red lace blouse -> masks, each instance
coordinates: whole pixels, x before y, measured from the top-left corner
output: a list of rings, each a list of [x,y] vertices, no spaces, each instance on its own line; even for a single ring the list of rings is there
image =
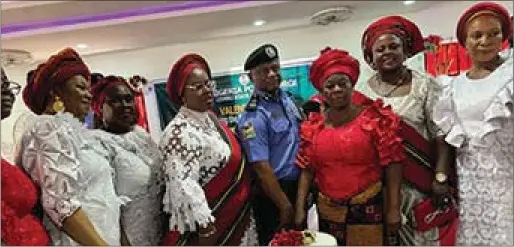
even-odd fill
[[[50,239],[40,220],[32,214],[32,210],[37,201],[37,191],[33,182],[25,175],[21,169],[8,163],[6,160],[2,159],[1,163],[1,237],[2,241],[8,245],[40,246],[49,245]]]
[[[390,107],[384,107],[381,100],[377,100],[369,105],[352,121],[336,128],[325,128],[324,117],[320,114],[311,114],[308,120],[301,125],[301,140],[297,163],[298,167],[311,169],[315,176],[314,181],[321,193],[333,199],[342,200],[348,199],[362,191],[381,179],[383,167],[395,162],[402,162],[405,158],[405,153],[402,144],[402,140],[399,134],[400,130],[400,118],[395,115]]]

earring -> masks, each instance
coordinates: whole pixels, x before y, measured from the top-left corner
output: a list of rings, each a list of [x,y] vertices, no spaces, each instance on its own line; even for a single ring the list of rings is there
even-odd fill
[[[64,110],[65,108],[63,101],[57,96],[56,95],[54,102],[52,106],[52,109],[56,112],[60,112]]]

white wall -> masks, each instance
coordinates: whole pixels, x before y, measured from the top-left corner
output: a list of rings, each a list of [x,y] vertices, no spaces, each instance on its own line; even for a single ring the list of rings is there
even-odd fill
[[[362,58],[360,46],[361,35],[364,30],[374,19],[349,21],[324,27],[319,26],[234,37],[199,42],[158,47],[138,50],[97,55],[83,57],[93,71],[108,74],[116,74],[124,76],[129,76],[137,73],[152,79],[167,77],[171,64],[186,52],[196,52],[206,57],[214,72],[223,72],[242,65],[246,57],[253,49],[266,42],[274,43],[279,49],[281,60],[287,60],[317,56],[319,51],[327,46],[337,47],[348,50],[351,54],[362,61],[362,75],[361,80],[370,74],[370,70]],[[440,3],[431,8],[403,15],[418,24],[424,35],[437,34],[446,37],[453,37],[457,21],[461,13],[467,8],[478,1],[450,1]],[[8,146],[12,142],[12,134],[13,122],[27,109],[18,95],[13,114],[10,119],[2,121],[2,154]],[[6,68],[7,73],[10,78],[24,84],[26,72],[31,68],[25,67]],[[510,0],[501,2],[512,13],[513,4]]]

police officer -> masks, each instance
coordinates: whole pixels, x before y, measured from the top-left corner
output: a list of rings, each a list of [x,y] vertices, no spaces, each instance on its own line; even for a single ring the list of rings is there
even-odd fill
[[[299,169],[294,165],[299,145],[299,125],[302,118],[301,113],[287,93],[280,88],[281,79],[279,57],[277,48],[270,44],[265,44],[253,51],[247,59],[244,65],[245,72],[249,70],[249,75],[255,86],[252,97],[240,117],[237,124],[237,131],[246,155],[257,177],[253,192],[254,196],[252,203],[260,245],[268,245],[275,232],[282,228],[291,228],[294,218],[294,210],[298,185]]]

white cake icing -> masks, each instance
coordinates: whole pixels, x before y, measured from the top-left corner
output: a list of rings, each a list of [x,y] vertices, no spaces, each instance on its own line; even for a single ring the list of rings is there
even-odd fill
[[[311,246],[337,246],[337,242],[335,238],[331,235],[326,233],[314,231],[309,231],[310,233],[314,235],[314,242],[308,245]]]

